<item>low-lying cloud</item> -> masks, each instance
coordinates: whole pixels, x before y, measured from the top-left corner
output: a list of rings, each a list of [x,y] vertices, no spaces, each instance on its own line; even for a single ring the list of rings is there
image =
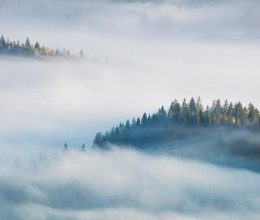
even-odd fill
[[[1,219],[107,219],[201,219],[242,219],[246,217],[252,219],[258,219],[260,215],[259,210],[260,206],[259,189],[260,178],[259,174],[246,170],[218,166],[193,160],[179,159],[175,157],[150,155],[130,150],[123,150],[115,149],[107,152],[91,151],[83,153],[73,151],[62,153],[54,153],[47,156],[41,155],[37,158],[32,158],[31,162],[15,161],[11,163],[2,163],[0,171],[0,200],[1,206],[0,215]]]
[[[66,140],[71,148],[79,148],[84,142],[90,146],[97,131],[105,131],[117,124],[133,117],[140,117],[144,112],[153,113],[163,104],[167,108],[172,100],[201,96],[203,104],[209,104],[215,98],[232,101],[242,101],[245,105],[252,101],[259,108],[259,96],[259,1],[254,0],[246,1],[176,1],[126,1],[115,0],[107,1],[61,1],[1,0],[0,15],[1,33],[12,40],[24,41],[28,35],[33,45],[37,40],[42,45],[69,49],[73,54],[83,49],[87,58],[85,62],[41,62],[24,59],[15,59],[0,57],[0,122],[0,219],[78,220],[93,219],[152,219],[260,219],[259,185],[260,179],[259,173],[245,168],[241,158],[236,158],[236,164],[224,163],[223,158],[213,158],[213,165],[211,158],[206,158],[208,154],[197,154],[200,161],[190,160],[190,155],[194,156],[193,146],[205,152],[206,148],[203,142],[185,147],[187,158],[182,149],[177,150],[171,155],[165,156],[162,148],[159,155],[146,154],[130,150],[115,150],[107,152],[91,151],[84,153],[72,151],[66,153],[49,153],[53,147],[61,147]],[[225,162],[229,161],[230,157],[225,157]]]

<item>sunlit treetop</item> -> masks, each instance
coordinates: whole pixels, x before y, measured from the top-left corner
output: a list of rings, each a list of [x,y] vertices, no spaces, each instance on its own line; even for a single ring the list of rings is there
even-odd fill
[[[60,50],[58,48],[55,50],[46,46],[40,46],[40,44],[38,41],[34,44],[36,45],[31,44],[29,38],[27,37],[25,42],[20,43],[20,41],[14,42],[16,41],[11,41],[8,39],[4,39],[6,38],[2,35],[0,39],[0,55],[7,55],[25,57],[42,58],[46,57],[73,58],[77,59],[80,58],[84,58],[84,54],[82,50],[80,51],[79,55],[71,54],[69,50],[64,50],[66,49]]]
[[[111,131],[108,131],[104,134],[98,132],[94,140],[94,146],[98,146],[100,147],[107,146],[107,144],[128,145],[142,146],[151,144],[174,141],[174,140],[196,134],[209,129],[212,128],[224,127],[230,129],[239,129],[237,128],[249,129],[259,131],[260,127],[260,115],[258,110],[251,102],[248,107],[243,106],[241,102],[233,103],[226,100],[222,105],[220,99],[214,100],[211,106],[203,107],[200,97],[196,100],[192,97],[188,103],[185,98],[181,104],[175,99],[171,104],[168,111],[162,106],[157,112],[151,115],[144,113],[142,117],[132,120],[132,124],[131,125],[128,119],[125,124],[121,122],[117,127],[113,127]]]

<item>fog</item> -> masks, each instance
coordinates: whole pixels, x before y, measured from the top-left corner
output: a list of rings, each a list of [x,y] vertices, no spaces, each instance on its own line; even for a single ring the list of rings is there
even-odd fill
[[[60,152],[55,154],[41,155],[37,158],[32,158],[31,162],[25,163],[18,161],[11,163],[0,170],[0,194],[1,208],[0,215],[2,219],[108,219],[170,219],[174,218],[181,219],[242,219],[246,218],[259,219],[259,184],[260,180],[259,174],[245,170],[217,166],[191,160],[178,159],[174,157],[149,155],[128,150],[119,150],[115,148],[113,151],[104,152],[94,151],[83,153],[72,151],[64,153]]]
[[[158,155],[119,150],[103,153],[89,150],[97,131],[105,132],[113,126],[132,118],[142,116],[143,112],[152,113],[164,104],[166,110],[176,97],[181,103],[182,98],[201,97],[204,105],[211,105],[213,99],[227,100],[234,102],[241,101],[245,106],[252,102],[259,109],[259,67],[260,47],[259,40],[260,2],[255,0],[212,1],[208,0],[193,1],[189,0],[145,0],[141,1],[113,0],[73,0],[0,0],[0,33],[12,41],[24,41],[28,37],[33,45],[37,40],[41,44],[53,48],[66,48],[77,55],[82,48],[87,59],[79,61],[54,60],[44,61],[22,58],[0,57],[0,154],[0,219],[7,219],[210,219],[259,219],[259,174],[240,166],[222,166],[222,160],[215,159],[213,164],[201,157],[196,160],[190,160],[182,156],[183,152],[176,152],[167,156],[168,149]],[[70,154],[62,154],[60,150],[66,141],[71,149]],[[76,153],[84,142],[87,146],[88,152],[84,154]],[[189,157],[194,154],[187,150]],[[242,163],[239,158],[236,164]]]

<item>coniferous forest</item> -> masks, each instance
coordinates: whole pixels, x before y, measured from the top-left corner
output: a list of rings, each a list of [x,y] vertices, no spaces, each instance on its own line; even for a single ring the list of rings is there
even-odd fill
[[[104,134],[100,132],[97,133],[94,140],[94,146],[99,147],[105,147],[110,144],[123,145],[131,145],[139,147],[157,144],[170,142],[175,140],[182,139],[205,132],[212,128],[227,127],[225,128],[235,129],[244,128],[252,130],[258,130],[260,123],[260,117],[258,109],[254,105],[250,103],[248,107],[243,106],[241,102],[234,103],[226,101],[222,104],[219,98],[213,101],[212,106],[203,108],[200,97],[196,100],[192,97],[188,103],[185,98],[181,104],[175,99],[171,104],[168,111],[163,106],[155,113],[151,115],[144,113],[142,117],[137,119],[133,118],[131,122],[128,120],[124,123],[120,123],[117,127],[113,127],[111,131]]]
[[[83,58],[84,54],[82,50],[80,51],[79,55],[75,55],[70,53],[70,51],[65,49],[61,50],[58,48],[55,50],[46,46],[41,46],[38,41],[34,44],[31,44],[29,38],[27,37],[26,41],[21,43],[19,42],[21,41],[14,42],[16,41],[11,41],[8,39],[4,39],[6,38],[2,35],[0,39],[0,55],[11,56],[27,57],[38,58],[44,58],[49,57],[49,58],[53,57],[64,58]]]
[[[260,220],[260,29],[260,0],[0,0],[0,191],[0,220],[201,220]]]

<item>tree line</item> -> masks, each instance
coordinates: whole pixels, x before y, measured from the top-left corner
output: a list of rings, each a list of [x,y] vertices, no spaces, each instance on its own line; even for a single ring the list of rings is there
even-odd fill
[[[254,129],[258,129],[260,125],[260,117],[258,109],[251,102],[248,107],[243,106],[241,102],[233,103],[226,100],[222,105],[220,99],[214,100],[211,106],[207,106],[204,108],[201,102],[201,98],[199,96],[196,100],[192,97],[188,103],[185,98],[181,104],[175,99],[171,104],[167,112],[163,106],[155,113],[151,115],[144,113],[142,117],[137,119],[133,118],[131,122],[128,119],[125,123],[121,123],[116,127],[114,127],[109,131],[104,134],[100,132],[97,133],[94,140],[94,146],[103,147],[109,144],[119,144],[141,146],[145,145],[170,141],[180,138],[184,138],[190,135],[198,133],[202,130],[206,130],[210,127],[226,126],[234,128],[238,128],[240,127]]]
[[[63,152],[65,152],[69,151],[69,147],[67,143],[65,142],[63,149]],[[80,152],[81,151],[82,152],[86,152],[86,149],[85,144],[82,144]]]
[[[21,43],[19,42],[21,41],[14,42],[16,41],[11,41],[8,39],[4,39],[6,38],[2,35],[0,39],[0,55],[11,55],[15,56],[32,57],[38,58],[43,57],[52,57],[73,58],[79,58],[77,57],[83,58],[84,54],[82,50],[80,52],[78,56],[76,55],[71,54],[70,51],[65,49],[61,50],[58,48],[55,50],[45,46],[40,46],[39,42],[34,43],[36,44],[31,44],[29,38],[27,37],[26,41]]]

